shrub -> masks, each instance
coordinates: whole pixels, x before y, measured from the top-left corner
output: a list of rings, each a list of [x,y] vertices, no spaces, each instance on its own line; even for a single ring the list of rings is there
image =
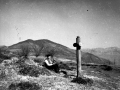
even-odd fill
[[[60,62],[59,65],[60,68],[63,69],[71,70],[71,68],[66,64],[62,62]]]
[[[20,50],[21,48],[21,51],[17,51],[17,55],[20,57],[28,58],[27,57],[31,49],[27,46],[29,45],[21,45]]]
[[[35,62],[39,64],[39,65],[43,65],[44,60],[42,59],[35,58],[34,61]]]
[[[44,46],[40,47],[36,45],[32,47],[34,48],[33,49],[36,57],[38,57],[41,53],[44,48]]]
[[[21,64],[23,65],[19,66],[20,70],[19,69],[19,73],[23,75],[27,75],[37,77],[40,75],[51,75],[51,73],[45,68],[41,68],[33,65]]]
[[[50,49],[46,51],[45,55],[57,56],[56,55],[58,54],[58,50],[55,49],[57,48],[52,48],[54,49]]]
[[[3,59],[10,59],[10,56],[8,55],[9,51],[8,52],[7,48],[2,47],[4,48],[0,47],[0,58]]]
[[[107,65],[101,65],[100,68],[106,71],[111,71],[112,69],[112,67]]]
[[[22,82],[18,83],[11,83],[11,84],[8,89],[9,90],[42,90],[42,86],[41,86],[36,83],[25,82]]]
[[[1,84],[0,89],[1,90],[8,90],[6,86],[2,86]]]
[[[5,70],[6,72],[6,69],[4,65],[0,64],[0,80],[1,80],[5,79],[7,75],[6,76]]]
[[[4,70],[0,70],[0,80],[2,80],[6,78],[6,74]]]
[[[88,78],[78,77],[79,78],[75,78],[70,82],[78,83],[78,84],[91,85],[93,84],[93,80]]]
[[[1,64],[4,60],[5,59],[1,59],[0,57],[0,62]]]
[[[10,66],[12,62],[11,60],[3,60],[2,64],[5,66]]]

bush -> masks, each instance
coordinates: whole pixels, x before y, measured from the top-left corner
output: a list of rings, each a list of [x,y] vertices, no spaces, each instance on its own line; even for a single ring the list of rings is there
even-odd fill
[[[23,58],[19,58],[19,60],[14,63],[19,66],[20,66],[24,64],[25,64],[25,60],[27,59]]]
[[[9,51],[6,49],[8,48],[0,47],[0,58],[3,59],[10,59]]]
[[[0,71],[0,80],[2,80],[6,78],[6,74],[5,71],[1,70]]]
[[[8,90],[7,87],[1,85],[0,88],[0,90]]]
[[[13,83],[9,86],[8,90],[42,90],[42,86],[40,86],[36,83],[25,82],[21,82],[19,83]]]
[[[44,60],[42,59],[37,58],[33,60],[35,61],[34,62],[38,63],[39,65],[43,65]]]
[[[107,65],[101,65],[100,68],[106,71],[111,71],[112,69],[112,67]]]
[[[78,77],[79,78],[75,78],[70,82],[78,83],[78,84],[91,85],[93,84],[93,80],[88,78]]]
[[[73,68],[71,68],[66,64],[62,62],[60,62],[59,65],[60,68],[63,69],[71,70]]]
[[[4,60],[5,59],[1,59],[0,57],[0,62],[1,64]]]
[[[6,74],[6,70],[5,66],[1,64],[0,67],[0,80],[6,79],[7,75]]]
[[[41,55],[42,51],[44,48],[44,46],[38,47],[40,46],[35,45],[34,47],[33,45],[33,49],[36,57],[39,57],[37,56]]]
[[[51,74],[46,68],[42,68],[32,65],[22,64],[24,65],[19,66],[20,70],[19,69],[19,73],[23,75],[27,75],[37,77],[40,75],[51,75]]]
[[[1,63],[5,66],[10,66],[12,62],[11,60],[5,60]]]
[[[27,58],[31,50],[29,46],[28,48],[28,45],[21,45],[20,49],[22,50],[20,51],[18,51],[16,52],[19,57],[22,57]]]

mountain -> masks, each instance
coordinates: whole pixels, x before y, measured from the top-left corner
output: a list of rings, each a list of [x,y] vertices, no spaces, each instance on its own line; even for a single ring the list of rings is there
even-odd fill
[[[102,48],[88,49],[84,49],[81,51],[86,52],[87,52],[95,55],[101,57],[99,58],[109,59],[109,60],[117,65],[120,65],[120,48],[116,47],[110,47],[106,48]]]
[[[31,48],[36,45],[40,47],[43,47],[42,54],[44,55],[47,54],[45,53],[49,51],[53,51],[55,52],[55,56],[63,58],[65,58],[69,59],[74,60],[76,59],[75,50],[69,48],[65,46],[51,41],[46,39],[37,40],[33,40],[29,39],[18,43],[8,47],[10,48],[8,49],[13,50],[19,50],[21,46],[22,45],[26,45]],[[82,52],[82,62],[85,63],[91,63],[104,64],[108,64],[110,63],[109,60],[101,58],[98,58],[100,57],[94,55],[90,53],[86,53]]]
[[[82,55],[82,61],[85,61],[82,63],[90,63],[103,64],[109,64],[107,65],[112,64],[108,59],[101,58],[93,54],[86,52],[85,54],[85,51]]]
[[[64,57],[68,58],[75,59],[75,51],[74,50],[62,45],[51,41],[46,39],[37,40],[33,40],[29,39],[18,43],[8,47],[10,48],[8,49],[15,49],[13,50],[17,49],[16,50],[20,49],[21,46],[24,45],[22,46],[26,45],[31,48],[36,45],[40,47],[43,47],[42,53],[43,55],[47,53],[48,52],[52,51],[55,52],[55,55],[60,56],[66,58]]]
[[[1,46],[0,47],[0,48],[5,49],[7,49],[7,46],[3,45]]]

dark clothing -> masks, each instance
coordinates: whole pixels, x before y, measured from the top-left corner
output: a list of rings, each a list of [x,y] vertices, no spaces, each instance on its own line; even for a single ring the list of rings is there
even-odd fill
[[[57,63],[50,66],[48,66],[45,62],[44,65],[47,69],[55,71],[57,73],[59,73],[59,67]]]

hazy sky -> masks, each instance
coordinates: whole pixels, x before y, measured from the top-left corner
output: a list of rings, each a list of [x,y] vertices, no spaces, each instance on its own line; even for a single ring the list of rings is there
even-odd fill
[[[120,0],[0,0],[0,45],[6,45],[8,46],[27,39],[31,39],[35,40],[42,39],[48,39],[55,42],[62,44],[68,47],[73,48],[73,43],[75,42],[76,36],[80,36],[81,37],[82,45],[83,48],[88,48],[107,47],[111,47],[115,46],[120,47]]]

